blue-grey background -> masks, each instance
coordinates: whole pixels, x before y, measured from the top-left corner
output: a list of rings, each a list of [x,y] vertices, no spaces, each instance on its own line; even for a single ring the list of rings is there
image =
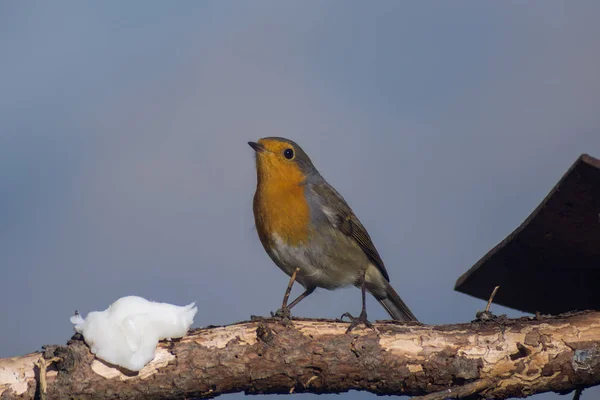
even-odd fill
[[[256,236],[251,208],[255,184],[254,157],[246,142],[265,136],[287,136],[301,144],[325,177],[343,194],[368,229],[390,271],[391,281],[421,321],[431,325],[470,320],[486,303],[452,291],[456,279],[528,215],[582,151],[600,157],[600,23],[600,2],[529,1],[525,2],[359,2],[355,1],[155,2],[3,2],[0,7],[0,313],[1,326],[0,357],[24,354],[48,343],[64,343],[72,333],[69,315],[103,309],[120,296],[133,294],[178,304],[199,303],[195,326],[230,323],[277,309],[288,278],[267,258]],[[300,316],[331,317],[359,309],[360,297],[356,288],[332,292],[318,291],[294,310]],[[372,320],[388,317],[372,299],[368,306]],[[518,317],[517,312],[494,306],[494,311]],[[366,398],[369,394],[351,393],[348,398]],[[558,395],[546,394],[537,399],[554,399]]]

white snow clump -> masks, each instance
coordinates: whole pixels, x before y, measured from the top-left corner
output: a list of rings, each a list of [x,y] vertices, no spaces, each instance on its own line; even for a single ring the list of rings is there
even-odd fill
[[[84,320],[78,313],[69,319],[75,326],[75,331],[82,334],[92,353],[99,358],[112,364],[120,366],[132,371],[139,371],[154,358],[155,350],[159,340],[184,337],[192,323],[197,310],[194,303],[184,306],[178,306],[166,303],[153,302],[137,296],[127,296],[119,299],[112,304],[104,311],[90,312]]]

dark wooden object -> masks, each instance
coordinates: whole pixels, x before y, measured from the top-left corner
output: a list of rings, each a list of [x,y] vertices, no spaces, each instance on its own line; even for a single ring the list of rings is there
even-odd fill
[[[600,160],[582,154],[542,202],[522,224],[504,240],[489,252],[456,281],[455,290],[486,300],[496,285],[501,287],[495,298],[495,303],[526,312],[556,314],[573,310],[600,309],[600,290],[598,286],[600,281]]]

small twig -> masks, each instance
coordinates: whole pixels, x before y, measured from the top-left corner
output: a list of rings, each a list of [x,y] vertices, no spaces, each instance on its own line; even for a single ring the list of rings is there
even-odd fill
[[[297,273],[298,273],[300,269],[296,268],[289,280],[288,286],[285,293],[282,304],[282,310],[285,310],[287,307],[288,300],[294,283],[296,279]]]
[[[58,357],[54,357],[50,359],[46,360],[42,355],[34,364],[39,368],[39,400],[46,400],[47,384],[47,367],[54,362],[61,359]]]
[[[583,390],[583,388],[576,388],[574,392],[573,400],[580,400]]]
[[[494,298],[500,286],[496,286],[493,290],[489,298],[488,302],[484,311],[477,311],[476,316],[476,320],[480,322],[492,321],[496,320],[501,319],[506,316],[502,315],[503,316],[496,316],[492,313],[489,310],[492,304]]]
[[[501,286],[496,286],[492,292],[489,299],[486,307],[485,310],[486,313],[489,312],[490,307],[497,292],[500,287]]]
[[[316,379],[318,379],[318,376],[314,375],[304,384],[305,389],[306,388],[308,388],[311,383],[312,382]]]
[[[304,385],[305,388],[308,388],[311,382],[318,378],[318,376],[313,375]],[[293,394],[295,390],[295,388],[296,387],[292,386],[289,391],[289,394]]]
[[[436,400],[459,399],[478,393],[493,386],[494,383],[492,381],[485,379],[472,382],[463,386],[453,388],[442,391],[429,394],[424,396],[412,397],[412,400]]]

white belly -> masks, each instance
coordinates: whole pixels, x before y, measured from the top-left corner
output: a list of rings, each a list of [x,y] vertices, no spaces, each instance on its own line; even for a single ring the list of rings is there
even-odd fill
[[[369,264],[362,251],[357,253],[355,257],[345,259],[329,255],[325,249],[308,246],[289,246],[277,235],[273,235],[273,244],[270,255],[277,265],[290,277],[297,268],[299,269],[296,280],[306,288],[322,287],[329,289],[339,288],[356,284],[362,272]]]

